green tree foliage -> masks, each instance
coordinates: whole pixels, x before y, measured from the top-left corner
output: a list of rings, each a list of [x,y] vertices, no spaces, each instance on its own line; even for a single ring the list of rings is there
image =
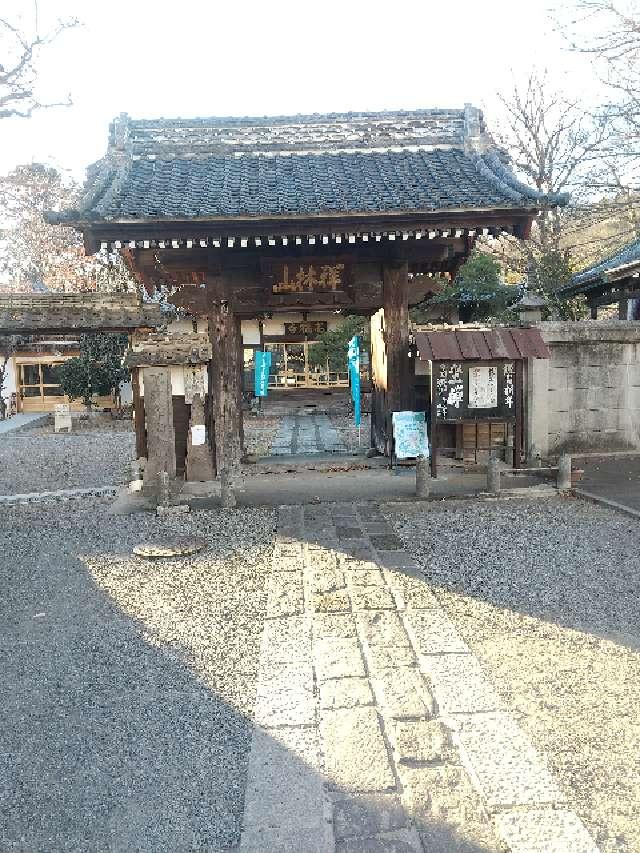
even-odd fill
[[[500,263],[494,258],[486,254],[475,252],[460,269],[456,279],[448,284],[432,298],[431,304],[457,304],[460,317],[464,322],[480,321],[501,316],[520,296],[520,291],[517,287],[503,284],[500,279],[501,273]]]
[[[129,377],[129,371],[122,366],[122,359],[127,342],[127,336],[114,334],[81,335],[80,342],[80,355],[67,361],[57,369],[57,376],[64,393],[71,399],[82,399],[87,409],[91,409],[92,397],[108,394],[119,388],[120,384]]]
[[[328,368],[332,371],[347,371],[347,350],[350,339],[355,335],[359,335],[361,339],[361,349],[369,349],[370,326],[368,317],[352,315],[348,317],[336,328],[320,335],[319,340],[309,348],[309,360],[312,366],[324,369]]]
[[[542,296],[547,301],[547,308],[543,315],[543,319],[566,320],[573,321],[583,319],[587,316],[587,308],[586,299],[583,295],[569,299],[562,299],[558,297],[556,291],[570,280],[573,270],[569,250],[551,250],[538,257],[536,264],[530,266],[528,277],[528,288]]]

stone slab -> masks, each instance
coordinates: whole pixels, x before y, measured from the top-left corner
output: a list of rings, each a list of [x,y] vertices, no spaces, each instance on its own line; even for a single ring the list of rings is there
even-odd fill
[[[417,610],[432,610],[440,608],[440,604],[425,580],[408,576],[398,572],[386,570],[385,577],[396,598],[398,609]]]
[[[441,714],[472,713],[482,711],[491,711],[503,708],[504,704],[482,670],[476,658],[471,655],[448,654],[420,656],[420,668],[429,678]]]
[[[311,591],[315,593],[322,593],[329,592],[341,589],[345,587],[344,573],[336,568],[333,561],[330,566],[314,566],[308,573],[308,582]]]
[[[267,730],[256,728],[253,733],[248,768],[243,821],[243,839],[251,833],[261,829],[283,829],[296,833],[306,830],[320,831],[324,824],[324,796],[323,781],[319,771],[319,739],[316,729],[290,729]]]
[[[381,570],[377,567],[372,569],[354,568],[347,574],[347,581],[353,586],[361,587],[376,586],[385,586],[385,579]]]
[[[353,638],[329,638],[316,641],[314,652],[315,665],[319,681],[347,677],[366,677],[364,664],[358,641]]]
[[[423,849],[418,835],[413,830],[403,829],[395,832],[384,833],[371,837],[346,839],[336,844],[336,853],[423,853]]]
[[[362,611],[358,613],[357,620],[361,629],[362,635],[367,644],[397,647],[407,647],[411,645],[403,623],[398,614],[392,611]]]
[[[268,619],[285,616],[300,615],[304,612],[304,601],[302,581],[302,572],[286,571],[284,572],[274,572],[267,576],[265,586],[267,596],[266,615]]]
[[[361,539],[363,531],[360,527],[355,525],[351,526],[344,524],[336,523],[336,532],[338,539]]]
[[[396,721],[391,728],[391,732],[394,745],[394,751],[398,762],[409,764],[416,763],[458,763],[459,759],[452,745],[450,732],[440,720],[418,720],[414,721]]]
[[[363,539],[356,539],[352,540],[341,540],[336,548],[345,556],[360,560],[375,560],[375,554],[372,547],[368,541]]]
[[[318,613],[313,615],[313,631],[314,637],[318,640],[333,638],[355,638],[357,635],[356,623],[353,615],[349,614]]]
[[[546,766],[542,762],[531,743],[508,712],[496,712],[484,714],[475,714],[468,717],[460,728],[459,738],[463,755],[475,774],[486,801],[490,807],[502,807],[561,803],[564,798]]]
[[[365,651],[367,663],[372,673],[376,674],[383,670],[392,669],[399,666],[414,666],[418,663],[412,648],[403,646],[392,647],[384,646],[373,646],[368,646]]]
[[[570,811],[558,809],[538,809],[522,812],[498,813],[495,818],[497,830],[508,844],[511,853],[588,853],[598,853],[598,848],[578,816]]]
[[[373,693],[367,678],[349,677],[343,678],[326,680],[320,683],[320,709],[328,709],[347,708],[370,705],[374,703]]]
[[[369,521],[361,523],[361,527],[364,533],[370,536],[372,534],[378,535],[385,534],[391,534],[394,532],[392,527],[386,522],[382,520],[375,521]]]
[[[402,568],[411,569],[417,571],[421,570],[418,564],[409,554],[402,550],[378,551],[378,561],[380,565],[386,568]]]
[[[243,832],[238,853],[334,853],[335,846],[328,832],[324,833],[317,830],[295,832],[280,829],[260,828],[262,829]]]
[[[395,601],[390,591],[385,586],[351,586],[351,598],[354,610],[368,610],[395,609],[396,606]]]
[[[396,534],[390,531],[389,533],[373,534],[369,535],[370,540],[374,547],[378,551],[392,551],[397,552],[403,550],[403,542]]]
[[[309,660],[311,653],[311,619],[305,615],[276,618],[265,621],[261,643],[260,661],[261,667],[270,663],[283,663]]]
[[[459,635],[454,625],[441,609],[417,610],[407,611],[404,617],[405,624],[417,650],[423,655],[436,655],[469,652],[469,648]]]
[[[370,794],[368,795],[352,795],[347,797],[335,796],[333,804],[333,812],[334,834],[337,841],[355,837],[370,837],[382,832],[388,832],[406,827],[408,821],[406,813],[398,796],[393,794],[378,795]]]
[[[339,589],[328,592],[320,593],[313,593],[312,598],[312,605],[315,613],[334,613],[349,612],[351,609],[351,599],[346,589]]]
[[[324,711],[321,717],[320,725],[325,757],[325,772],[331,787],[348,792],[383,792],[395,789],[395,779],[389,761],[387,750],[376,711],[372,708],[356,708],[347,710]]]
[[[315,721],[315,703],[313,673],[310,661],[280,664],[276,663],[261,667],[256,692],[254,718],[257,724],[265,727],[314,725]]]
[[[284,556],[274,553],[272,557],[271,566],[271,570],[275,572],[282,571],[298,571],[302,569],[303,564],[301,556]]]
[[[463,850],[467,853],[480,853],[488,843],[487,853],[502,849],[495,838],[491,822],[464,768],[450,766],[416,767],[400,764],[398,770],[404,788],[402,799],[408,813],[425,841],[425,850],[446,853]],[[465,841],[469,847],[460,846]]]
[[[383,709],[385,714],[393,718],[414,717],[432,717],[435,711],[435,702],[429,691],[419,670],[411,667],[395,667],[397,668],[379,671],[373,679],[374,688],[379,702]]]

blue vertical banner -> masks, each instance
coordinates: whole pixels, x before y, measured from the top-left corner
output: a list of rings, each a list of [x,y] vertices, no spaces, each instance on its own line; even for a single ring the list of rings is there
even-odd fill
[[[255,353],[254,386],[254,392],[256,397],[266,397],[268,393],[268,384],[272,360],[272,353],[258,350]]]
[[[361,406],[360,383],[360,337],[354,336],[350,341],[348,347],[348,367],[351,391],[351,396],[354,407],[355,425],[359,427],[361,422]]]

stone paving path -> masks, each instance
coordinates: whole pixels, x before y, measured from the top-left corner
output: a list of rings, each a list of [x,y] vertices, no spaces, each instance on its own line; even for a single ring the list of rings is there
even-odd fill
[[[277,434],[271,447],[271,455],[281,455],[314,454],[336,452],[345,453],[347,449],[338,432],[326,415],[288,415],[283,417]]]
[[[420,577],[420,571],[376,506],[335,504],[312,507],[281,507],[271,568],[267,582],[267,619],[263,633],[240,853],[476,853],[509,850],[516,853],[598,853],[580,818],[565,806],[563,796],[542,760],[494,690],[479,663]]]

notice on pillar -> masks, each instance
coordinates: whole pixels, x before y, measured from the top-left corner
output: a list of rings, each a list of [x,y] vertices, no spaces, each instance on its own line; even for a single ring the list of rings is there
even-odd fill
[[[191,428],[191,438],[192,446],[200,446],[205,444],[206,438],[205,425],[193,425]]]
[[[482,409],[492,409],[498,406],[497,367],[478,366],[469,368],[469,408]]]

